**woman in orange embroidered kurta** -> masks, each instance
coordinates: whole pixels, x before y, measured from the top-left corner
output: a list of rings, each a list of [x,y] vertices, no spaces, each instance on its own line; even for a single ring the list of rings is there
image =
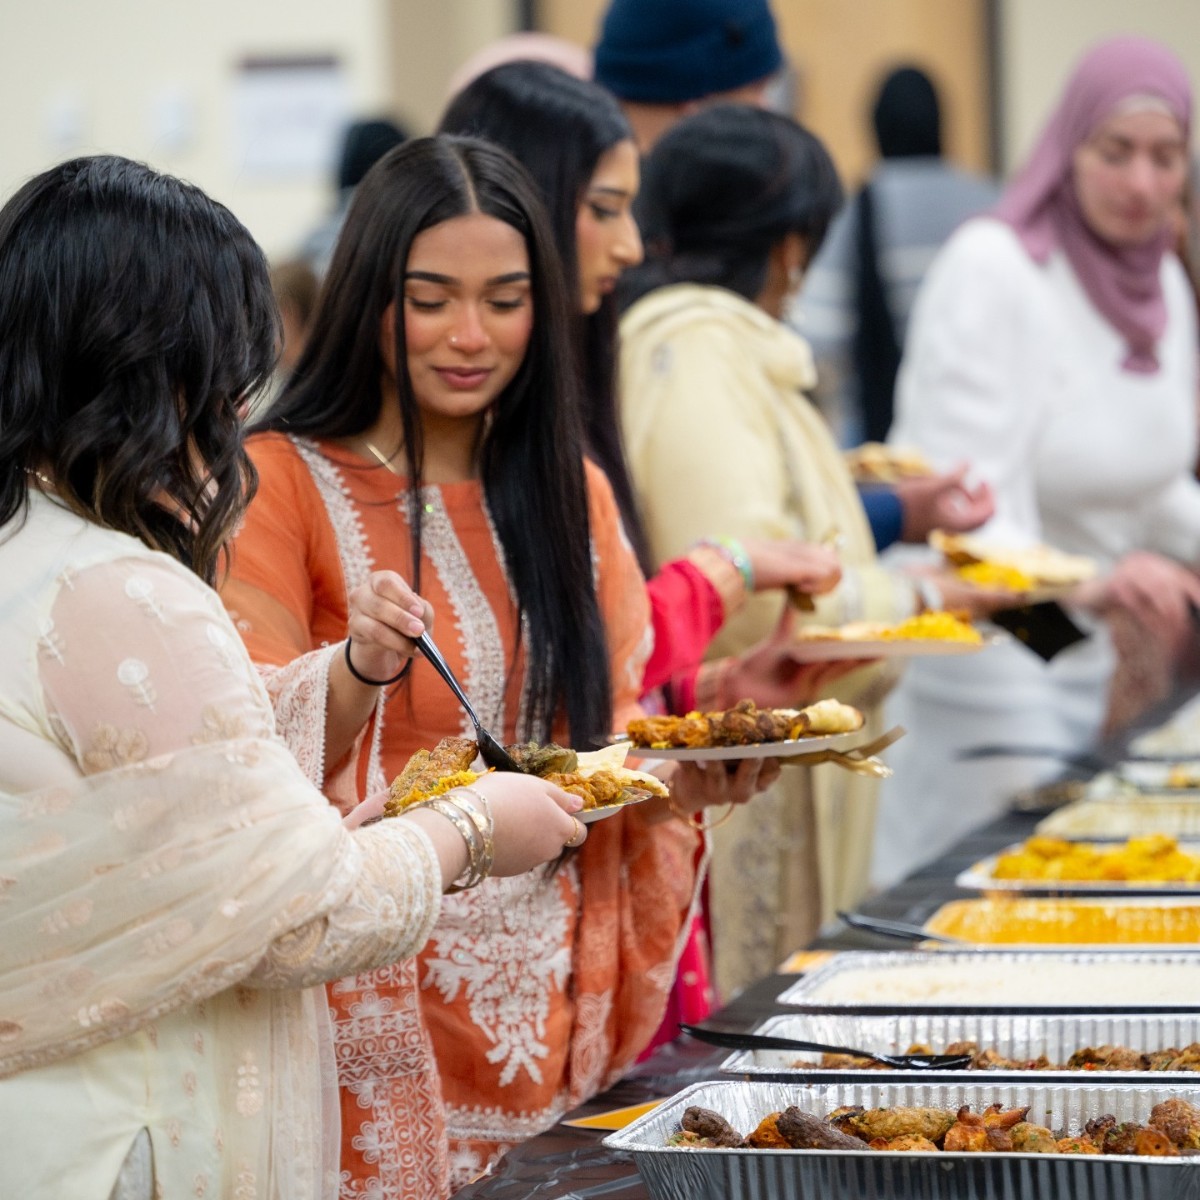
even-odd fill
[[[451,1181],[460,1186],[502,1150],[551,1125],[562,1112],[606,1085],[632,1063],[661,1018],[696,880],[694,830],[644,806],[592,826],[587,843],[555,872],[536,872],[445,899],[441,918],[414,971],[398,968],[345,980],[331,988],[343,1103],[343,1196],[405,1197],[445,1194],[436,1125],[445,1120]],[[305,438],[266,434],[250,441],[261,484],[237,541],[224,598],[255,660],[265,665],[284,730],[304,749],[304,706],[324,699],[318,647],[346,636],[349,592],[381,567],[412,572],[437,614],[437,642],[486,723],[512,741],[538,729],[537,713],[528,712],[527,635],[522,633],[511,572],[478,477],[426,484],[420,495],[421,555],[415,571],[408,486],[367,438]],[[429,666],[417,660],[405,682],[384,695],[355,747],[339,762],[323,763],[319,747],[299,756],[341,804],[396,775],[412,752],[447,735],[473,732],[456,701]],[[648,645],[644,582],[623,535],[608,481],[588,467],[586,493],[594,584],[607,652],[615,723],[633,714]],[[528,553],[554,555],[553,530],[530,530]],[[439,456],[432,438],[426,445],[426,480]],[[441,1088],[428,1060],[427,1033],[436,1053]],[[554,736],[567,740],[566,722],[557,719]],[[409,328],[409,370],[416,338]]]

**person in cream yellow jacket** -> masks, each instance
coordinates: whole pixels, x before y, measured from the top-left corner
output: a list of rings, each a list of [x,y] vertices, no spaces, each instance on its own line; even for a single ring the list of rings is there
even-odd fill
[[[632,274],[640,296],[621,320],[621,410],[626,448],[653,552],[660,561],[678,555],[703,536],[837,540],[844,576],[836,590],[816,598],[812,615],[792,614],[783,592],[757,593],[724,628],[709,651],[714,660],[789,634],[795,619],[834,625],[857,620],[895,622],[936,603],[931,583],[882,568],[861,499],[830,430],[804,393],[816,380],[809,346],[779,319],[840,198],[836,173],[822,145],[794,122],[750,107],[712,108],[682,122],[658,143],[645,165],[639,212],[648,251],[647,263]],[[865,889],[874,827],[876,781],[828,765],[787,771],[769,794],[738,810],[714,832],[711,907],[717,985],[726,995],[775,968],[786,955],[809,941],[823,919],[860,899]],[[840,677],[829,692],[865,711],[867,733],[881,732],[880,702],[895,681],[894,667],[873,662]],[[943,488],[944,509],[972,522],[991,500],[958,487]],[[726,694],[719,671],[697,690],[697,707],[724,707],[742,697]],[[754,697],[761,703],[786,703],[786,679],[776,695]]]

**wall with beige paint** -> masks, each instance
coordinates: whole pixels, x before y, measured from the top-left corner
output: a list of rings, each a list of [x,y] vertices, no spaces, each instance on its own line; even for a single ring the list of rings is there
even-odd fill
[[[250,178],[237,158],[233,128],[237,65],[248,56],[335,55],[343,65],[353,114],[394,112],[421,132],[429,130],[441,107],[447,78],[468,54],[511,29],[516,16],[513,0],[207,0],[203,3],[162,0],[11,0],[4,5],[0,56],[0,201],[31,175],[69,156],[102,152],[121,153],[193,180],[234,210],[271,254],[285,255],[332,204],[330,183],[322,176],[266,182]]]
[[[1001,86],[1004,99],[1001,122],[1003,163],[1010,169],[1020,163],[1056,99],[1076,57],[1095,41],[1114,34],[1133,33],[1154,37],[1171,46],[1188,66],[1196,89],[1200,90],[1200,3],[1190,0],[1088,0],[1001,0]]]

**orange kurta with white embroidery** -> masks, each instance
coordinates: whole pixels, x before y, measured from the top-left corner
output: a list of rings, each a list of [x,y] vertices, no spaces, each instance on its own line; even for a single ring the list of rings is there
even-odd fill
[[[553,1124],[560,1114],[620,1075],[650,1038],[664,1010],[683,924],[695,891],[695,833],[676,821],[649,826],[634,809],[594,826],[582,851],[555,873],[540,871],[444,899],[441,917],[413,975],[400,968],[343,981],[332,988],[343,1096],[343,1196],[404,1197],[400,1165],[431,1156],[429,1082],[419,1063],[422,1023],[432,1038],[439,1067],[452,1182],[461,1185],[501,1151]],[[265,435],[250,444],[262,481],[236,545],[224,598],[256,661],[303,674],[303,654],[345,636],[348,590],[373,569],[389,568],[411,576],[411,544],[402,480],[333,446]],[[425,489],[419,592],[435,606],[437,641],[485,722],[511,740],[524,735],[523,668],[515,606],[479,484],[467,483]],[[622,533],[607,480],[588,467],[590,514],[599,597],[610,650],[617,727],[634,712],[647,648],[648,610],[642,578]],[[322,766],[329,790],[344,804],[351,771],[360,791],[394,778],[414,750],[473,730],[453,696],[428,665],[421,660],[381,707],[352,762]]]

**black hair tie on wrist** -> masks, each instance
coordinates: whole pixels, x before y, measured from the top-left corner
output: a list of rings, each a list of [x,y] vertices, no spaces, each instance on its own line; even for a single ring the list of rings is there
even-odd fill
[[[344,644],[344,655],[346,666],[353,677],[360,682],[368,686],[379,687],[389,686],[398,682],[407,674],[412,664],[411,658],[406,661],[401,669],[396,675],[389,679],[381,681],[369,678],[361,674],[354,666],[351,659],[351,640],[347,638]]]

